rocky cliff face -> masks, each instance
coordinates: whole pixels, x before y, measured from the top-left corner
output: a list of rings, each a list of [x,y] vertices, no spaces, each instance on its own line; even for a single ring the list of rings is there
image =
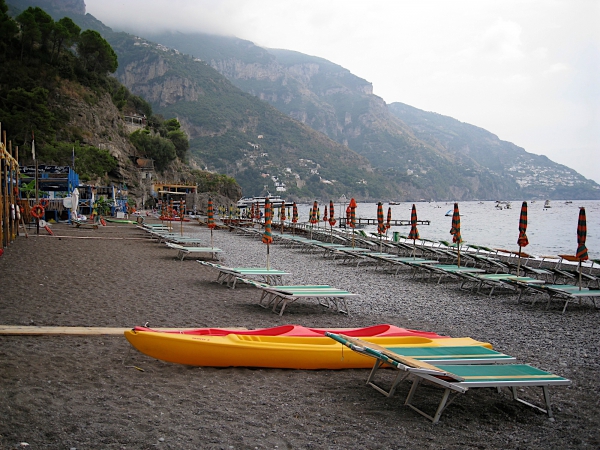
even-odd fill
[[[187,78],[175,75],[168,75],[169,67],[168,63],[162,58],[153,57],[131,62],[120,68],[119,73],[119,80],[132,91],[141,96],[151,103],[165,107],[183,101],[196,101],[201,94],[202,96],[202,91]]]
[[[130,156],[135,155],[137,151],[133,145],[129,142],[121,114],[112,101],[108,93],[98,98],[89,90],[78,84],[63,80],[54,101],[57,108],[64,110],[69,116],[68,128],[67,132],[71,134],[74,139],[79,140],[82,144],[91,145],[101,149],[108,150],[110,154],[118,160],[119,164],[117,169],[119,177],[130,185],[137,184],[138,180]]]

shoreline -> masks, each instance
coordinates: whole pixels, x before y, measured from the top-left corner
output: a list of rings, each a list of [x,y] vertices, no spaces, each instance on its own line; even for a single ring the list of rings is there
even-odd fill
[[[134,350],[122,336],[0,336],[0,416],[0,447],[13,448],[26,441],[34,448],[152,448],[156,445],[176,448],[390,448],[419,446],[429,448],[463,448],[467,444],[484,448],[583,448],[600,446],[595,417],[599,415],[597,381],[600,374],[598,311],[588,305],[570,305],[563,316],[555,305],[546,311],[541,303],[517,302],[514,295],[500,294],[490,298],[459,290],[456,282],[436,283],[412,279],[406,271],[394,276],[367,266],[342,265],[315,254],[274,244],[270,246],[270,266],[293,274],[283,280],[292,284],[328,284],[360,295],[349,303],[348,317],[318,306],[313,300],[290,304],[282,318],[258,306],[260,290],[240,284],[233,290],[215,283],[216,273],[190,259],[175,260],[176,252],[147,238],[132,226],[101,227],[97,230],[77,229],[58,223],[53,230],[66,238],[17,238],[0,259],[0,308],[3,325],[131,327],[149,322],[151,327],[233,327],[260,328],[290,323],[323,328],[359,327],[382,323],[458,337],[467,336],[494,344],[494,348],[531,365],[571,379],[573,386],[551,388],[554,421],[491,390],[479,389],[457,398],[435,426],[402,404],[409,384],[400,385],[397,395],[388,399],[365,385],[368,370],[318,371],[230,368],[192,368],[154,360]],[[221,230],[213,232],[214,246],[223,249],[222,263],[229,266],[265,266],[267,248],[261,241]],[[191,222],[183,228],[210,242],[210,231]]]

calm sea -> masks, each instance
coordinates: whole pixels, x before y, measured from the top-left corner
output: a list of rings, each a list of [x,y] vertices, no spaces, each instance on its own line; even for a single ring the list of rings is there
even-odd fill
[[[600,201],[574,201],[570,204],[563,201],[551,201],[551,208],[544,208],[544,201],[529,201],[528,206],[528,223],[527,234],[530,244],[522,251],[537,256],[544,255],[575,254],[577,246],[577,227],[579,207],[585,207],[587,219],[587,245],[589,258],[600,259]],[[464,242],[496,248],[518,250],[517,240],[521,202],[512,202],[510,209],[498,209],[495,202],[459,202],[461,218],[461,232]],[[451,217],[444,216],[449,210],[452,215],[453,203],[437,202],[416,202],[418,220],[431,220],[431,225],[419,225],[418,229],[422,238],[434,240],[450,240]],[[373,203],[358,203],[356,217],[376,219],[377,205]],[[392,218],[410,220],[412,203],[403,203],[399,205],[392,205]],[[300,221],[307,221],[309,209],[313,205],[298,205]],[[402,234],[408,234],[410,226],[391,227],[390,232],[398,231]],[[336,218],[348,206],[335,202]],[[377,226],[366,226],[365,231],[375,231]],[[388,204],[384,202],[384,217],[387,217]],[[324,205],[318,204],[322,214]]]

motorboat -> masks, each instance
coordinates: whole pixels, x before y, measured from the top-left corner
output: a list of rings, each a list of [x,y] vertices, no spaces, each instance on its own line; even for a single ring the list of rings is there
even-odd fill
[[[236,206],[241,209],[245,208],[249,208],[253,205],[263,208],[267,199],[273,204],[277,206],[284,202],[286,206],[292,206],[292,203],[286,201],[278,195],[272,195],[268,193],[266,196],[244,197],[237,202]]]

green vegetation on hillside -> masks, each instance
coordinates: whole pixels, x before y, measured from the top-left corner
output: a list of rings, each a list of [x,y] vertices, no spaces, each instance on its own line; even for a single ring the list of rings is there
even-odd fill
[[[87,87],[97,96],[109,89],[113,82],[106,76],[117,69],[117,58],[109,44],[97,32],[89,30],[84,32],[69,18],[65,17],[55,22],[45,11],[38,7],[31,7],[22,12],[13,20],[7,14],[8,9],[4,0],[0,0],[0,26],[2,37],[0,47],[0,120],[9,140],[16,146],[20,146],[22,159],[26,160],[31,150],[31,141],[35,138],[37,159],[48,164],[71,165],[74,151],[76,167],[84,179],[88,179],[105,176],[117,167],[117,161],[108,152],[88,145],[80,145],[77,141],[76,131],[68,131],[69,116],[65,109],[55,104],[62,80],[77,82]]]

